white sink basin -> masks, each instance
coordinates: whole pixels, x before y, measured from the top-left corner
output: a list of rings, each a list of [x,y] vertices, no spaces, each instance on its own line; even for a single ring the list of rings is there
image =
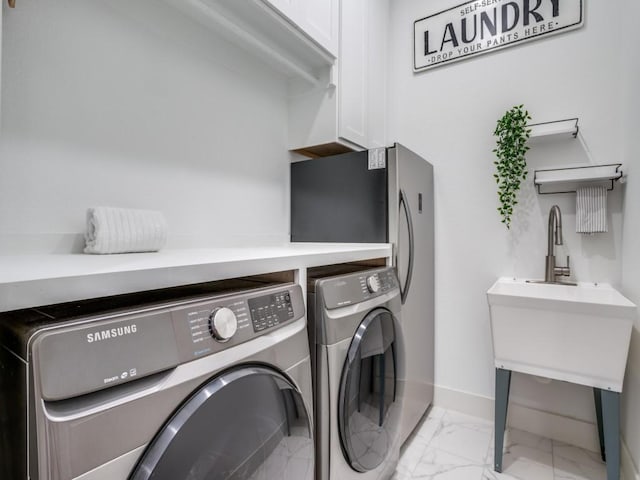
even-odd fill
[[[636,315],[636,306],[611,286],[604,284],[580,284],[576,286],[529,283],[523,280],[500,278],[487,292],[490,311],[495,363],[496,367],[621,392],[631,333]]]

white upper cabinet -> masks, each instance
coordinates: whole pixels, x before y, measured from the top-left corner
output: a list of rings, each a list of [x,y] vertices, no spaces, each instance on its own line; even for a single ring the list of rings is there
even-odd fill
[[[340,0],[163,0],[180,11],[256,56],[260,60],[294,80],[301,79],[308,85],[317,85],[323,71],[328,69],[333,65],[338,54],[339,16],[338,6]]]
[[[367,133],[367,148],[373,148],[387,146],[386,132],[387,126],[387,80],[388,58],[387,54],[388,46],[388,34],[389,0],[369,0],[368,24],[367,81],[368,89],[366,106],[368,110],[367,116],[368,120]]]
[[[389,0],[342,0],[340,7],[340,40],[338,60],[335,69],[313,89],[301,89],[291,95],[290,106],[289,144],[291,149],[308,156],[323,156],[353,149],[364,149],[386,146],[386,133],[387,23],[389,8]],[[288,0],[272,0],[286,3]]]
[[[339,136],[359,146],[366,147],[368,138],[367,125],[368,78],[367,73],[368,31],[368,19],[366,14],[369,0],[343,0],[341,14],[341,41],[339,70],[338,99],[339,103],[338,130]]]
[[[0,0],[2,2],[0,5],[0,93],[1,91],[1,87],[2,71],[1,73],[2,67],[2,37],[3,37],[2,33],[3,27],[2,29],[3,21],[3,9],[5,8],[4,1]],[[1,123],[2,113],[1,104],[1,100],[2,96],[0,94],[0,122]],[[0,129],[1,128],[1,124],[0,125]]]
[[[365,148],[381,147],[386,145],[386,104],[387,22],[389,10],[389,0],[345,0],[342,7],[341,30],[339,107],[339,136]]]
[[[337,57],[338,53],[339,35],[339,0],[257,0],[263,1],[271,6],[290,21],[333,56]]]
[[[278,10],[282,14],[287,17],[293,20],[296,16],[297,5],[301,0],[264,0],[265,2],[271,5]]]

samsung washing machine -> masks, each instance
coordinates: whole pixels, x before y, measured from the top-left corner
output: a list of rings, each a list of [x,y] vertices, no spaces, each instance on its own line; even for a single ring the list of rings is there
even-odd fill
[[[142,294],[0,314],[2,346],[0,350],[0,478],[10,480],[232,480],[313,480],[314,460],[311,375],[305,313],[301,288],[293,283],[236,292],[148,302],[149,296]]]
[[[355,272],[344,274],[345,266],[335,268],[317,269],[309,275],[308,304],[309,329],[314,387],[314,402],[316,433],[316,479],[321,480],[358,480],[387,479],[393,475],[399,456],[402,395],[397,378],[398,364],[403,360],[399,345],[400,328],[399,317],[401,302],[395,270],[389,267],[362,271],[362,267],[353,267]]]

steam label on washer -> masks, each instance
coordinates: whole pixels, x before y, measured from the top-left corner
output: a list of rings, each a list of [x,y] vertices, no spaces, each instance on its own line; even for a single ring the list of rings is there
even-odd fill
[[[103,384],[107,385],[108,384],[115,382],[127,380],[129,378],[133,378],[137,376],[137,368],[130,368],[132,369],[125,370],[118,374],[103,379]]]

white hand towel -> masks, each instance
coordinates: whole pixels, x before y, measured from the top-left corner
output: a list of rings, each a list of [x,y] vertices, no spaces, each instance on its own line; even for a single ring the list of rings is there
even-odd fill
[[[87,230],[85,234],[86,247],[83,252],[94,254],[104,254],[157,251],[165,245],[167,237],[167,223],[162,213],[157,211],[142,210],[107,207],[97,207],[87,209]]]
[[[583,186],[576,189],[576,233],[594,233],[607,232],[607,213],[606,209],[607,197],[607,189],[603,186]]]

